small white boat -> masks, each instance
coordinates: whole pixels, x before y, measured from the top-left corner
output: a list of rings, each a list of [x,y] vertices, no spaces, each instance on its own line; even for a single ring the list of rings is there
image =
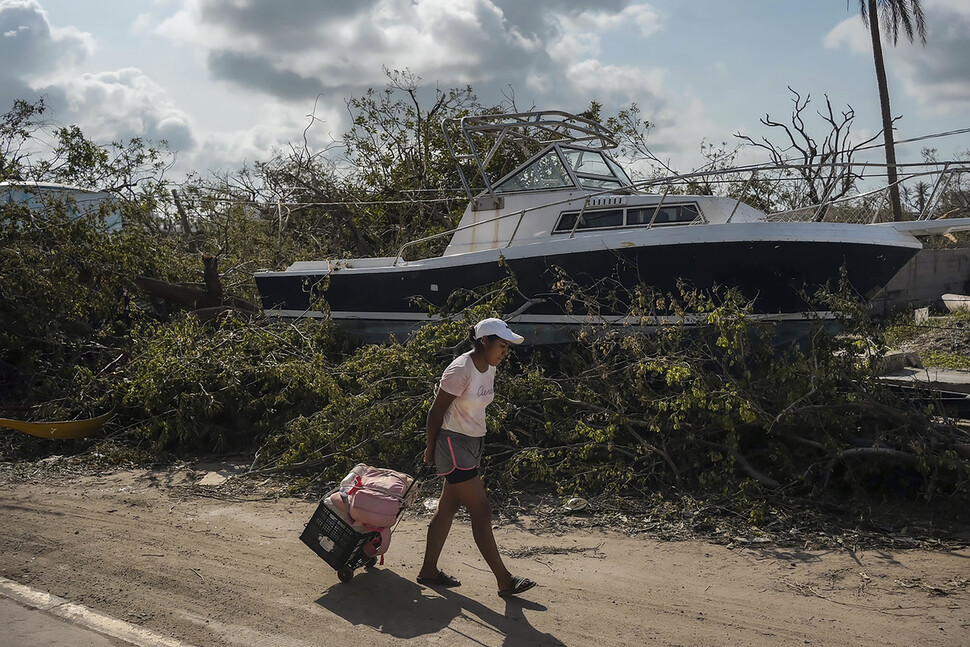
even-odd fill
[[[966,295],[949,293],[942,295],[942,299],[947,309],[951,312],[966,311],[970,311],[970,296]]]

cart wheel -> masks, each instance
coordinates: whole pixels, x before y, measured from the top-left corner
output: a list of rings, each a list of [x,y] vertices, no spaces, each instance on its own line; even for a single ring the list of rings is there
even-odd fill
[[[351,581],[354,575],[353,569],[347,566],[344,566],[337,570],[337,574],[340,581],[344,583],[347,583]]]
[[[375,556],[376,557],[371,557],[364,563],[364,567],[369,569],[375,566],[377,562],[377,557]]]

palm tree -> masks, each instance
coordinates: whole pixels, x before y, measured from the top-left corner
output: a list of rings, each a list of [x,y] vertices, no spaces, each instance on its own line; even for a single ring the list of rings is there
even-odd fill
[[[879,17],[881,17],[891,44],[896,45],[901,29],[910,42],[914,42],[914,32],[919,38],[922,45],[926,43],[925,22],[920,0],[859,0],[861,16],[867,23],[871,37],[880,101],[893,219],[898,221],[903,219],[897,176],[896,161],[892,128],[893,120],[891,113],[888,88],[879,27]]]

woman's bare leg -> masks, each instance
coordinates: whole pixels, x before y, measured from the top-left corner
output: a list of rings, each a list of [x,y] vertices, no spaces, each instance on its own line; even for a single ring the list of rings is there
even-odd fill
[[[429,525],[427,535],[426,548],[423,565],[419,573],[419,577],[435,578],[439,574],[438,561],[452,524],[453,519],[461,505],[458,497],[452,485],[445,481],[442,489],[437,508]]]
[[[476,544],[483,557],[495,576],[499,589],[504,590],[512,587],[512,576],[503,563],[496,544],[492,530],[492,509],[489,502],[480,476],[476,474],[475,478],[456,484],[447,484],[455,493],[460,504],[465,507],[471,518],[473,534]]]

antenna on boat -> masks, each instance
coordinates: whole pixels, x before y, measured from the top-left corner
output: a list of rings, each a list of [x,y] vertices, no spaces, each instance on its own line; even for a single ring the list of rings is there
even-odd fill
[[[599,123],[585,117],[562,111],[531,111],[531,112],[468,116],[442,120],[442,129],[449,151],[457,166],[463,187],[470,200],[474,200],[474,193],[463,166],[463,162],[471,162],[484,183],[486,192],[495,199],[494,189],[486,169],[504,143],[515,143],[542,147],[554,144],[580,144],[592,149],[605,150],[616,148],[618,143],[613,134]],[[460,135],[468,152],[458,152],[454,141]],[[486,151],[480,151],[475,139],[482,143],[490,143]]]

